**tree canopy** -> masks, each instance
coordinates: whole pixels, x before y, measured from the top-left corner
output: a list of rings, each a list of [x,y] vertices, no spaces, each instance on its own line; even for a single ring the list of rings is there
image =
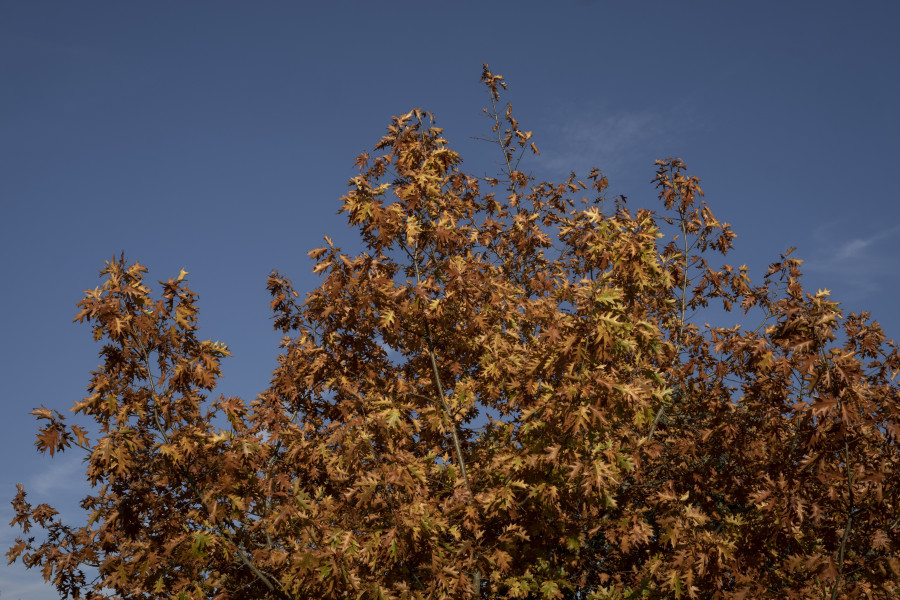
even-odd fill
[[[102,360],[74,412],[95,422],[95,432],[70,423],[54,408],[37,408],[39,451],[85,451],[88,520],[76,525],[61,522],[52,506],[32,506],[20,485],[12,524],[23,531],[7,558],[41,569],[63,597],[140,599],[453,598],[895,598],[900,591],[899,351],[867,313],[845,315],[826,290],[804,291],[799,260],[788,250],[754,284],[747,268],[721,264],[736,235],[706,204],[698,181],[677,158],[656,161],[657,206],[640,208],[607,195],[608,181],[599,170],[558,183],[537,181],[520,167],[520,159],[539,150],[502,99],[506,81],[485,67],[481,78],[489,97],[490,139],[497,146],[503,171],[494,177],[467,173],[430,114],[419,109],[394,118],[372,154],[362,153],[339,210],[359,233],[364,251],[347,255],[329,239],[309,253],[321,283],[303,297],[279,271],[268,277],[275,328],[284,336],[269,387],[252,400],[212,395],[228,346],[198,339],[198,303],[183,270],[155,296],[145,279],[147,268],[122,256],[106,262],[101,286],[85,293],[76,321],[90,323]],[[713,309],[735,323],[733,327],[704,326],[699,319]]]

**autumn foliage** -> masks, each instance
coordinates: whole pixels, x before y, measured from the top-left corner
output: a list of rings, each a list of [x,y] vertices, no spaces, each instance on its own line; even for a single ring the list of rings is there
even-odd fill
[[[96,423],[90,434],[48,407],[33,411],[43,424],[36,443],[42,452],[83,450],[92,494],[81,502],[91,517],[77,526],[60,522],[53,507],[30,505],[20,485],[13,524],[25,532],[7,556],[41,570],[64,596],[83,598],[297,599],[304,598],[900,598],[900,408],[898,350],[867,313],[844,315],[826,291],[807,293],[801,285],[801,262],[788,251],[754,284],[747,269],[720,264],[736,235],[705,205],[698,182],[678,159],[657,160],[658,206],[638,209],[606,196],[607,180],[598,170],[560,183],[537,182],[518,167],[521,157],[538,150],[501,99],[506,83],[484,67],[492,140],[499,149],[503,173],[491,178],[466,172],[429,113],[418,110],[394,118],[372,155],[363,154],[340,209],[360,235],[365,252],[348,256],[330,241],[309,253],[322,283],[303,297],[280,272],[268,277],[275,328],[284,334],[270,386],[253,400],[212,396],[227,346],[197,339],[197,300],[182,272],[154,296],[140,264],[114,258],[105,265],[102,287],[87,292],[77,316],[104,345],[86,397],[71,409]],[[735,327],[706,327],[703,312],[714,310]]]

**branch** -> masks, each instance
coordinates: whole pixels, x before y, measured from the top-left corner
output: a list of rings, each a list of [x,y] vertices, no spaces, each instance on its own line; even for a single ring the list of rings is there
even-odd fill
[[[445,421],[450,429],[457,459],[466,489],[472,498],[472,489],[469,478],[464,455],[463,455],[456,424],[444,395],[444,391],[438,368],[432,334],[427,316],[423,320],[425,328],[425,335],[430,361],[435,379],[437,393],[442,409]],[[480,569],[476,566],[472,577],[473,587],[479,596],[482,575]],[[417,286],[421,283],[420,271],[418,262],[419,250],[416,245],[413,260]]]
[[[683,338],[686,315],[686,291],[688,283],[687,271],[689,266],[688,253],[687,234],[685,220],[684,208],[679,205],[679,212],[683,243],[682,260],[683,261],[682,270],[681,300],[679,326],[676,340],[675,361],[683,348]],[[650,442],[660,421],[664,414],[665,410],[665,405],[661,404],[654,418],[653,422],[646,438],[646,442]]]
[[[455,421],[452,418],[451,412],[448,405],[447,405],[437,363],[431,330],[427,318],[422,321],[424,321],[426,342],[437,389],[437,393],[444,415],[445,421],[450,429],[458,462],[463,479],[467,489],[471,494],[471,489],[464,458]],[[416,277],[417,286],[421,281],[418,260],[413,261]],[[415,256],[418,257],[418,249]]]
[[[213,521],[210,527],[234,546],[236,554],[241,562],[273,593],[281,600],[293,600],[290,595],[286,594],[277,579],[266,574],[257,567],[241,543],[236,541],[230,532],[225,530]],[[141,352],[141,356],[148,370],[148,379],[153,400],[152,413],[157,430],[166,444],[170,444],[169,438],[163,426],[157,409],[158,401],[158,396],[153,379],[150,357],[150,350],[142,345],[138,339],[133,340]],[[176,462],[175,467],[179,470],[203,508],[208,511],[204,498],[199,486],[190,472]],[[232,518],[226,516],[222,521],[235,531],[239,530]]]
[[[847,509],[847,519],[838,552],[838,573],[831,593],[830,600],[836,600],[844,578],[843,567],[847,543],[851,532],[855,507],[855,500],[853,492],[853,482],[850,462],[849,445],[846,428],[842,428],[845,468],[848,487],[849,503]],[[837,401],[838,414],[843,415],[842,402],[836,390],[836,381],[826,354],[824,344],[817,332],[816,340],[819,345],[819,354],[825,363],[825,367],[830,376],[832,390],[831,391]],[[839,419],[843,419],[842,415]]]

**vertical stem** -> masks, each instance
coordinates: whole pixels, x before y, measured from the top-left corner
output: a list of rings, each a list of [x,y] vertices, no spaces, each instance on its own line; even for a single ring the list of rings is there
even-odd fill
[[[842,583],[843,573],[843,568],[846,546],[852,526],[854,507],[854,502],[852,475],[850,468],[849,445],[845,437],[844,446],[845,467],[847,476],[849,500],[847,520],[842,537],[841,543],[838,554],[838,576],[832,589],[831,600],[835,600]]]
[[[438,397],[443,411],[445,422],[450,429],[459,468],[466,488],[471,497],[472,491],[455,421],[446,400],[437,362],[432,333],[427,318],[424,321],[428,351],[437,390]],[[481,579],[482,575],[480,569],[476,566],[473,575],[473,587],[476,594],[480,596]],[[417,246],[413,256],[413,263],[415,271],[417,285],[421,283],[420,271],[418,261],[419,252]]]
[[[442,410],[445,424],[449,426],[456,456],[465,487],[469,494],[471,503],[472,490],[456,424],[446,400],[437,362],[432,333],[427,317],[423,319],[425,327],[426,342],[438,397]],[[417,286],[421,284],[421,277],[419,265],[420,250],[417,242],[413,242],[413,254],[406,250],[407,255],[411,258],[415,272]],[[476,595],[480,596],[481,579],[482,575],[480,569],[476,566],[473,573],[472,582]],[[506,156],[507,167],[509,171],[509,156]],[[422,138],[424,146],[424,132],[422,132]]]
[[[830,598],[835,600],[842,585],[843,575],[843,567],[848,539],[852,528],[853,516],[855,509],[855,500],[853,490],[853,483],[847,434],[846,428],[842,428],[845,469],[848,487],[848,496],[847,519],[838,552],[837,563],[838,571]],[[837,400],[836,408],[839,412],[839,418],[843,421],[843,409],[842,402],[837,392],[834,376],[829,364],[823,342],[817,332],[816,340],[819,345],[819,354],[822,359],[830,377],[831,392]]]
[[[446,401],[437,363],[433,341],[429,323],[426,318],[425,322],[426,340],[430,361],[435,379],[438,397],[444,414],[445,421],[450,429],[458,464],[467,490],[471,493],[471,488],[455,422],[452,417],[449,407]],[[417,249],[413,260],[416,276],[417,285],[421,282],[418,261],[418,251]]]
[[[680,216],[680,220],[683,242],[683,259],[680,307],[680,317],[678,333],[676,341],[676,356],[682,350],[686,310],[686,297],[688,263],[688,253],[687,234],[685,220],[684,209],[680,207],[679,210]],[[663,416],[665,411],[665,405],[661,405],[656,414],[646,439],[647,442],[651,441],[659,422]]]

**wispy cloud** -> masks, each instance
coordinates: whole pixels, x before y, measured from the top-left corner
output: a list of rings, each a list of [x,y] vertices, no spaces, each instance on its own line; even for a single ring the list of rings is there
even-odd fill
[[[56,600],[60,597],[53,584],[44,582],[39,568],[28,570],[21,563],[5,566],[2,576],[2,584],[0,584],[0,593],[3,600]]]
[[[873,244],[872,240],[867,240],[855,239],[844,243],[837,251],[834,256],[834,260],[841,262],[857,259],[864,255],[866,249]]]
[[[635,175],[648,182],[651,177],[653,160],[666,156],[683,132],[702,125],[684,108],[671,108],[665,114],[648,110],[615,109],[601,106],[585,107],[570,106],[556,109],[538,131],[537,143],[542,153],[540,168],[545,176],[555,179],[567,176],[571,172],[585,174],[597,166],[616,184]]]
[[[84,512],[79,506],[80,500],[91,491],[85,475],[85,465],[80,454],[71,450],[56,456],[48,467],[33,473],[22,481],[28,495],[27,500],[33,505],[44,503],[49,504],[59,511],[59,516],[64,522],[76,523],[83,518]],[[0,520],[7,523],[13,518],[12,508],[7,504],[0,506]],[[9,528],[0,532],[0,545],[9,541],[18,531]],[[10,497],[15,494],[15,488],[5,488],[4,492]]]
[[[84,512],[79,506],[79,501],[89,490],[85,477],[85,466],[77,450],[70,450],[53,458],[49,467],[32,474],[23,481],[28,496],[27,500],[34,506],[43,503],[49,504],[59,511],[59,517],[63,522],[74,525],[84,524]],[[10,599],[48,600],[60,597],[53,586],[44,582],[39,569],[26,569],[19,561],[11,565],[5,565],[0,573],[0,592],[3,600]],[[19,528],[6,527],[0,530],[0,547],[7,549],[13,544],[16,537],[24,535]],[[9,523],[15,515],[9,502],[0,505],[0,522]],[[29,535],[36,535],[40,541],[43,531],[33,530]],[[14,490],[5,490],[11,498]]]
[[[658,115],[646,112],[612,114],[603,116],[591,115],[566,122],[556,129],[558,133],[545,143],[543,167],[562,173],[586,171],[595,166],[601,167],[604,171],[615,170],[620,168],[653,141],[662,137],[665,132],[662,118]]]
[[[864,238],[851,239],[844,242],[837,248],[832,258],[832,262],[845,262],[858,261],[866,259],[866,255],[870,248],[874,248],[878,242],[888,239],[900,233],[900,224],[899,225],[886,229]]]
[[[63,495],[67,496],[73,491],[85,489],[85,466],[81,456],[74,450],[56,457],[48,468],[31,476],[25,486],[29,491],[37,496],[44,497],[58,497]]]
[[[867,235],[854,235],[841,238],[845,224],[835,221],[816,228],[813,233],[814,250],[804,264],[805,270],[812,275],[819,277],[826,275],[831,279],[840,280],[851,297],[844,296],[844,300],[857,301],[881,289],[886,278],[895,278],[897,270],[897,251],[896,244],[900,237],[900,225],[871,230]]]

